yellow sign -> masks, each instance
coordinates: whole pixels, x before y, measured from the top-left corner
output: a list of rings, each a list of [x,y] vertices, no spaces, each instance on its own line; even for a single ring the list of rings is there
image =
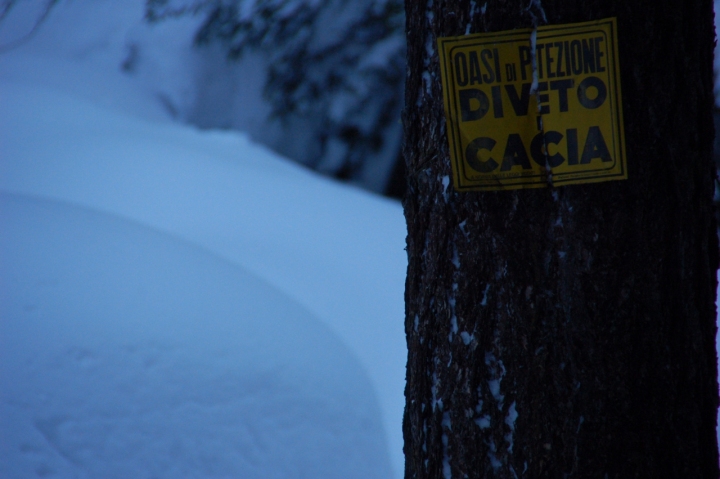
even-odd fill
[[[444,101],[454,185],[458,191],[518,189],[627,179],[618,61],[617,30],[615,18],[591,22],[538,27],[536,32],[528,29],[438,39]]]

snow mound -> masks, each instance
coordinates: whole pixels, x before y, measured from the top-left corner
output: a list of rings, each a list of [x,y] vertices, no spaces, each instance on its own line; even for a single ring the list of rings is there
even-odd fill
[[[133,222],[91,210],[21,195],[0,194],[0,410],[0,476],[7,479],[38,477],[123,479],[132,478],[388,478],[392,474],[379,409],[366,375],[356,359],[327,327],[288,297],[244,270],[198,247]]]
[[[403,292],[408,257],[403,249],[406,229],[400,204],[329,180],[281,158],[236,132],[202,131],[186,126],[142,120],[49,87],[0,80],[0,191],[55,199],[124,217],[201,246],[273,285],[315,315],[343,341],[360,361],[371,380],[381,408],[388,447],[396,477],[401,477],[404,465],[402,430],[406,357]]]

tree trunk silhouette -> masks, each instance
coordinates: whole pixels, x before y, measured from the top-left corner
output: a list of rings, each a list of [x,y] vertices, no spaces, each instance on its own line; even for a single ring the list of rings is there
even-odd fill
[[[407,190],[404,206],[408,227],[408,266],[405,325],[409,351],[404,424],[406,478],[691,478],[718,479],[716,424],[718,393],[715,345],[715,300],[718,247],[713,206],[713,2],[706,0],[683,2],[664,0],[543,0],[490,0],[485,4],[467,0],[406,0],[408,64],[404,118]],[[451,175],[436,38],[474,33],[594,20],[617,16],[628,174],[629,180],[528,190],[457,193],[447,181]]]

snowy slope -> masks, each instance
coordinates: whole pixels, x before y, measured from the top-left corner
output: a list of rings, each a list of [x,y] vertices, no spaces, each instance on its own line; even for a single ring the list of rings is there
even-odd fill
[[[158,124],[127,116],[51,90],[7,83],[0,84],[0,130],[7,134],[0,146],[0,190],[57,199],[91,207],[132,219],[200,245],[256,274],[290,296],[324,321],[358,357],[373,382],[382,409],[383,421],[396,470],[402,471],[402,423],[405,352],[403,324],[403,292],[406,258],[403,250],[405,231],[400,205],[323,179],[250,143],[244,136],[232,133],[204,132],[173,124]]]
[[[116,2],[109,0],[80,0],[60,4],[37,34],[16,48],[0,54],[0,191],[65,203],[124,218],[198,246],[254,276],[322,322],[353,356],[369,379],[368,394],[377,400],[383,435],[376,444],[387,444],[395,478],[402,475],[403,466],[401,423],[406,352],[403,327],[403,295],[406,260],[404,248],[405,227],[400,204],[328,181],[250,142],[244,134],[198,130],[175,123],[172,116],[197,100],[191,87],[196,79],[188,76],[193,59],[183,55],[188,46],[176,43],[176,37],[189,38],[194,25],[179,21],[151,28],[138,23],[143,0]],[[23,26],[5,22],[0,29],[0,43],[22,35]],[[132,75],[119,68],[127,60]],[[133,45],[141,45],[138,57],[133,57]]]
[[[189,33],[193,27],[185,22],[173,22],[174,31],[161,28],[151,29],[142,24],[143,0],[77,0],[70,2],[58,2],[45,20],[32,35],[28,34],[37,18],[37,10],[49,0],[24,0],[18,3],[6,20],[0,23],[0,78],[27,84],[44,85],[86,98],[94,103],[145,118],[169,121],[172,117],[171,110],[180,110],[193,101],[192,57],[189,51]],[[154,45],[142,52],[143,58],[132,61],[134,49],[141,43]],[[125,64],[140,70],[132,74],[122,68]],[[187,39],[183,42],[170,40],[174,36]]]
[[[377,402],[362,366],[330,330],[288,297],[247,272],[191,244],[117,217],[50,201],[0,193],[0,285],[0,478],[11,479],[38,477],[123,479],[134,478],[388,478],[391,473]]]

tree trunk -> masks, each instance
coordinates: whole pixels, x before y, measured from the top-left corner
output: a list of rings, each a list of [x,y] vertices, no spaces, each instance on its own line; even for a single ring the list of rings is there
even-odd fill
[[[405,326],[409,350],[404,425],[406,478],[718,478],[716,427],[718,393],[715,345],[715,300],[718,247],[713,209],[713,5],[711,1],[627,0],[544,0],[489,0],[482,9],[480,1],[406,0],[408,55],[404,148],[408,187],[404,205],[408,228],[408,265]],[[628,180],[526,190],[458,193],[448,181],[451,175],[436,38],[486,32],[601,19],[617,16],[628,173]]]

